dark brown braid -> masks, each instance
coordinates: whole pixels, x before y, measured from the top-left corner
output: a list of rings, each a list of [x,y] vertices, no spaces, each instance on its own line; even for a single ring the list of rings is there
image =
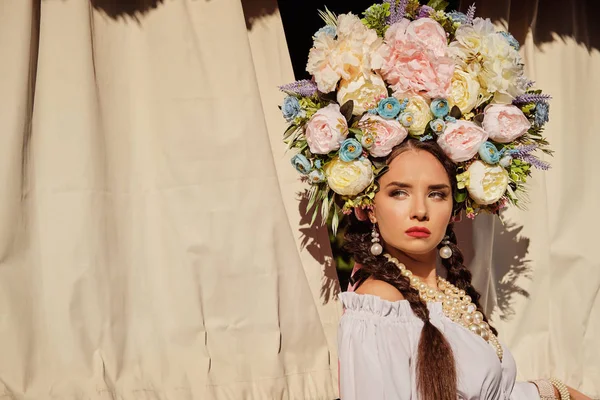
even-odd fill
[[[412,288],[408,279],[401,274],[399,268],[382,256],[371,255],[371,224],[360,221],[351,215],[345,238],[346,242],[345,247],[362,266],[351,279],[360,284],[370,277],[389,283],[397,289],[409,303],[414,314],[424,322],[419,341],[416,370],[417,376],[417,389],[422,400],[457,400],[457,382],[456,367],[452,349],[443,335],[430,321],[427,305],[420,297],[417,290]],[[456,243],[456,236],[450,224],[447,231],[453,255],[450,259],[444,260],[443,264],[448,271],[448,281],[465,291],[481,311],[478,301],[480,296],[471,284],[471,274],[463,264],[463,257]],[[408,139],[395,148],[387,160],[388,164],[397,156],[408,149],[417,149],[427,151],[436,157],[444,167],[450,178],[452,189],[456,191],[456,166],[434,141],[421,142],[413,139]],[[459,205],[455,204],[455,210],[459,209]]]
[[[420,394],[420,398],[426,400],[456,400],[456,368],[451,347],[441,332],[430,322],[429,311],[425,302],[421,299],[417,290],[411,287],[408,279],[402,275],[400,269],[393,263],[388,261],[385,257],[372,255],[370,251],[371,244],[371,230],[368,224],[360,222],[351,216],[351,221],[346,234],[346,243],[345,248],[354,255],[355,261],[363,265],[352,277],[353,281],[361,283],[369,277],[389,283],[399,290],[409,303],[414,314],[424,322],[418,346],[418,353],[416,369],[417,377],[417,389]]]

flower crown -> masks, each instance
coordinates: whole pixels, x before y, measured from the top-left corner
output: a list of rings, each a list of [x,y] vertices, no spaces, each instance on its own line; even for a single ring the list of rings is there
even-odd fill
[[[314,44],[309,53],[307,69],[314,79],[297,81],[279,88],[288,94],[281,107],[283,115],[290,124],[283,137],[289,148],[297,151],[290,162],[310,185],[308,209],[314,208],[313,223],[320,212],[324,224],[331,215],[332,228],[336,231],[341,214],[349,214],[356,208],[368,209],[372,206],[377,187],[376,178],[386,170],[385,159],[395,147],[411,136],[421,141],[435,140],[451,160],[457,164],[457,188],[453,198],[471,219],[481,212],[497,213],[509,204],[519,205],[526,192],[525,185],[533,167],[545,170],[550,166],[532,154],[537,150],[552,154],[541,133],[548,116],[550,96],[541,94],[524,75],[524,66],[518,53],[519,43],[507,32],[497,31],[489,19],[474,18],[475,7],[471,6],[467,14],[443,11],[444,1],[430,0],[429,5],[420,5],[418,0],[387,0],[381,4],[374,4],[365,11],[362,19],[352,14],[335,15],[328,10],[319,13],[327,25],[314,34]]]

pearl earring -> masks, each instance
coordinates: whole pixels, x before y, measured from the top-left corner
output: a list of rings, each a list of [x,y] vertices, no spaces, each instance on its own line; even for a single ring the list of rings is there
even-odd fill
[[[373,229],[371,234],[372,238],[372,243],[373,243],[370,249],[370,251],[374,256],[378,256],[382,254],[383,250],[383,248],[379,242],[380,242],[379,236],[380,236],[376,229],[376,225],[374,222],[373,227]]]
[[[448,245],[450,244],[449,237],[445,236],[442,242],[441,242],[444,246],[439,249],[439,254],[441,258],[445,259],[449,259],[453,254],[452,250]]]

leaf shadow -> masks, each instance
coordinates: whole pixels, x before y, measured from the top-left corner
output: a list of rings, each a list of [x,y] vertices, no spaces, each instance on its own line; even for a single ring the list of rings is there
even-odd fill
[[[320,296],[323,300],[323,304],[327,304],[331,300],[337,297],[341,291],[335,264],[332,254],[329,237],[328,228],[318,216],[314,223],[311,225],[312,212],[307,212],[306,207],[309,201],[308,189],[303,192],[298,193],[299,203],[298,207],[300,218],[299,224],[301,248],[306,249],[309,253],[322,267],[323,274],[320,292]]]
[[[509,320],[515,315],[514,304],[518,297],[529,297],[529,292],[518,283],[523,279],[532,279],[532,272],[531,261],[528,256],[530,243],[530,239],[521,235],[523,227],[515,223],[505,222],[504,224],[496,217],[491,218],[495,218],[489,239],[483,236],[475,237],[476,232],[481,229],[486,229],[476,225],[472,220],[464,220],[456,225],[456,231],[460,241],[460,247],[465,259],[465,265],[470,266],[474,276],[473,282],[477,289],[482,295],[481,303],[487,316],[497,309],[499,318],[503,320]],[[473,271],[472,266],[476,256],[473,242],[475,238],[483,242],[476,245],[484,251],[487,244],[486,240],[490,240],[488,248],[491,252],[492,260],[476,260],[483,263],[481,271]],[[486,271],[488,261],[492,270]]]

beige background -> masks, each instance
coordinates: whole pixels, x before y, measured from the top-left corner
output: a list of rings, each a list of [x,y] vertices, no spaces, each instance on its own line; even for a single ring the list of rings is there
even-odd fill
[[[134,8],[116,8],[113,1],[49,0],[28,2],[0,0],[0,317],[0,394],[9,399],[333,399],[337,391],[336,325],[341,311],[335,299],[338,290],[325,230],[310,227],[300,215],[297,198],[303,189],[279,142],[284,123],[277,109],[282,97],[274,86],[294,80],[275,1],[246,2],[244,9],[238,0],[143,0]],[[555,97],[547,134],[557,152],[551,173],[534,175],[529,212],[508,212],[504,228],[490,217],[461,225],[461,237],[477,282],[503,336],[515,352],[522,379],[554,375],[600,398],[600,266],[596,256],[597,197],[600,193],[595,153],[600,143],[595,131],[595,95],[599,90],[600,52],[569,36],[536,45],[531,33],[523,50],[529,75]],[[535,26],[537,4],[526,2],[532,13],[515,13],[480,2],[480,13],[505,13],[499,17],[521,26]],[[592,30],[591,15],[573,7],[580,26]]]

